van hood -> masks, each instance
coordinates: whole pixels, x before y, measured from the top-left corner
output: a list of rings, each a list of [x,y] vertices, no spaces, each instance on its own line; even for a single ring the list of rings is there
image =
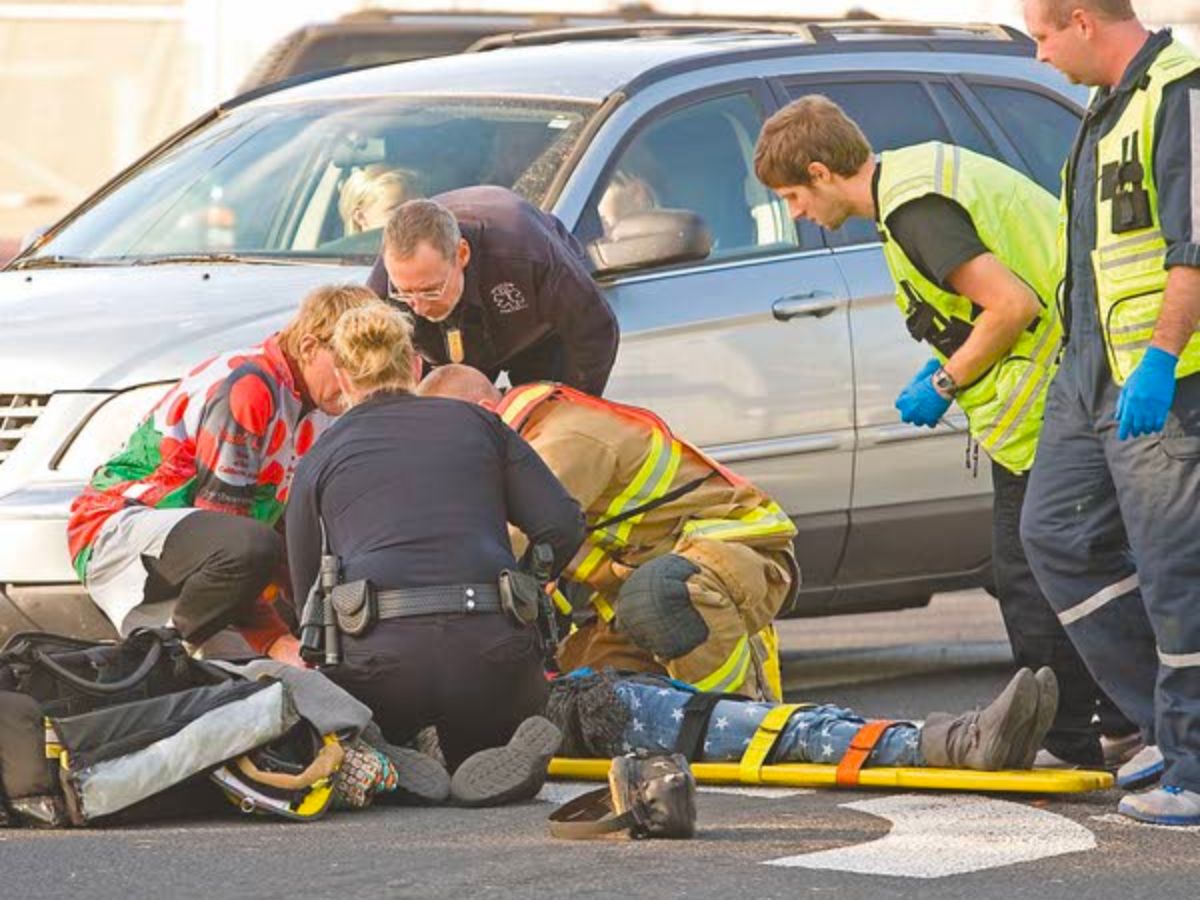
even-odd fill
[[[50,394],[57,391],[116,390],[152,382],[178,379],[200,360],[221,351],[253,346],[281,327],[311,289],[329,283],[364,283],[368,271],[365,267],[315,264],[216,264],[206,263],[34,270],[0,272],[0,393]]]

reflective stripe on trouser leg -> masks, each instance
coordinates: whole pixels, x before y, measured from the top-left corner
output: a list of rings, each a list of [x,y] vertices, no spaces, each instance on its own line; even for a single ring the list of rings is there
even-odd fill
[[[1158,666],[1155,700],[1155,739],[1166,760],[1163,783],[1200,792],[1200,664],[1200,553],[1196,552],[1200,530],[1200,374],[1178,379],[1171,412],[1160,437],[1120,441],[1113,427],[1103,434],[1123,517],[1139,576],[1142,604],[1153,628],[1155,643],[1152,651]],[[1118,391],[1110,386],[1106,396],[1114,407]]]

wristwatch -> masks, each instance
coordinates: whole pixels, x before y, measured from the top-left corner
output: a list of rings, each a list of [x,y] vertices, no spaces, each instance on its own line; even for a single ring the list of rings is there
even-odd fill
[[[952,399],[958,391],[958,385],[952,376],[943,367],[935,371],[931,377],[931,382],[936,391],[943,397],[947,399]]]

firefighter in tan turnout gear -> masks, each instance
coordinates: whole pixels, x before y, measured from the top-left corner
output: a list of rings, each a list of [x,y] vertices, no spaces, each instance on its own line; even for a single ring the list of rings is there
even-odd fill
[[[591,589],[592,618],[571,632],[559,648],[559,662],[565,671],[585,666],[663,672],[705,691],[735,693],[758,699],[781,699],[777,646],[772,620],[791,598],[800,578],[791,543],[796,529],[781,508],[761,491],[678,437],[652,412],[599,399],[558,384],[536,383],[516,388],[502,396],[484,375],[466,366],[444,366],[429,374],[417,389],[420,394],[450,397],[488,405],[525,438],[585,510],[590,533],[564,574]]]

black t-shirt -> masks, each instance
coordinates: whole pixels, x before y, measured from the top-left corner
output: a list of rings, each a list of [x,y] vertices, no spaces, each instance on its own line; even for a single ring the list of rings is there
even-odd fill
[[[384,393],[359,404],[335,422],[299,464],[286,511],[287,546],[294,596],[302,603],[319,571],[321,548],[318,508],[346,582],[367,578],[382,589],[494,582],[501,570],[515,566],[507,528],[509,521],[535,541],[553,546],[557,572],[567,564],[584,537],[583,511],[531,447],[495,415],[477,405],[448,399]]]
[[[885,223],[892,238],[896,241],[919,272],[932,282],[947,291],[957,293],[947,281],[948,276],[961,265],[989,251],[982,241],[969,215],[963,207],[952,200],[936,194],[928,194],[901,205],[890,214]]]

